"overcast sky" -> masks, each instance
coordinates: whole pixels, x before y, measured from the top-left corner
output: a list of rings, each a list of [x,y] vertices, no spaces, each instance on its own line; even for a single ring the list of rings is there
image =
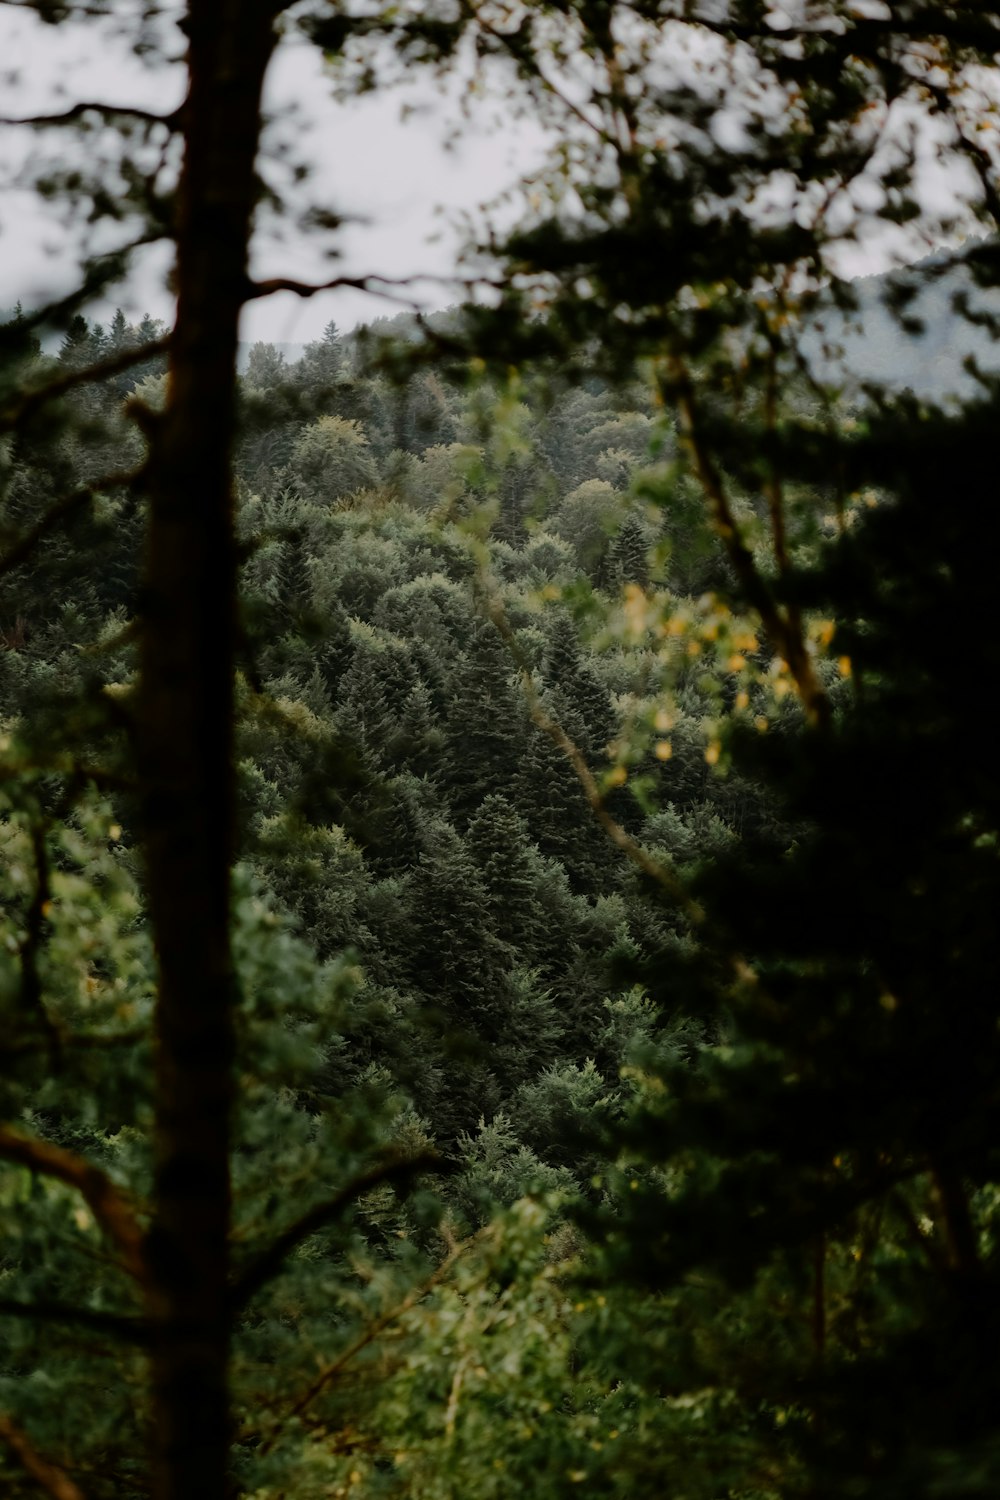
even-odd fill
[[[447,284],[461,236],[454,221],[507,190],[539,164],[549,143],[537,125],[514,121],[500,88],[492,99],[476,99],[463,119],[457,102],[468,74],[446,86],[421,77],[405,92],[380,92],[338,106],[320,54],[305,42],[288,39],[279,49],[269,77],[266,102],[272,121],[265,136],[265,173],[291,202],[306,190],[315,204],[348,220],[331,241],[341,258],[324,260],[315,237],[297,231],[293,215],[285,219],[285,242],[279,244],[265,217],[255,243],[253,274],[324,280],[337,273],[411,277],[422,271],[442,280],[412,287],[426,306],[443,306],[458,299],[458,289]],[[180,101],[184,71],[163,61],[164,52],[182,55],[182,40],[164,6],[153,61],[143,66],[103,20],[45,27],[31,11],[0,3],[0,113],[10,117],[61,109],[84,97],[169,111]],[[82,255],[108,245],[108,227],[92,228],[81,213],[67,222],[64,193],[56,193],[45,210],[26,182],[30,155],[46,149],[65,165],[73,138],[48,131],[38,140],[28,131],[0,130],[0,309],[19,300],[31,307],[69,290]],[[304,301],[287,294],[251,305],[246,314],[243,338],[298,342],[318,337],[331,318],[343,328],[397,310],[391,302],[347,290]],[[881,226],[840,257],[840,274],[866,274],[928,249],[910,229],[893,233]],[[164,287],[168,251],[151,252],[129,285],[99,315],[107,318],[119,301],[133,319],[146,311],[167,319],[171,305]],[[937,152],[934,133],[942,127],[924,122],[921,175],[923,200],[938,209],[952,197],[963,171]],[[280,153],[283,146],[314,169],[306,189],[295,188]],[[87,152],[93,162],[114,147],[116,136],[89,136]],[[144,10],[143,0],[116,0],[116,17]],[[112,165],[99,171],[103,181],[113,181]]]
[[[422,271],[443,279],[453,272],[461,233],[456,220],[511,187],[543,157],[546,142],[539,129],[504,118],[495,101],[479,101],[462,120],[457,88],[426,83],[337,105],[318,50],[301,41],[288,40],[279,49],[268,78],[269,146],[288,145],[314,168],[307,190],[313,202],[348,219],[333,241],[343,258],[333,263],[319,254],[315,238],[296,233],[289,220],[285,244],[278,244],[269,228],[258,236],[254,273],[324,281],[337,273],[408,277]],[[181,70],[144,67],[97,22],[56,28],[43,25],[29,12],[0,6],[0,83],[5,117],[60,110],[83,97],[169,110],[180,101]],[[66,139],[49,132],[40,142],[28,131],[0,134],[0,306],[35,305],[69,288],[80,250],[99,243],[81,217],[66,225],[54,210],[41,211],[36,193],[22,185],[29,157]],[[243,337],[301,342],[318,336],[331,318],[344,327],[398,310],[392,303],[347,289],[307,301],[285,294],[248,307]],[[130,317],[147,310],[165,318],[171,306],[163,285],[166,257],[154,253],[121,298]],[[449,285],[428,282],[411,289],[426,305],[441,306],[457,299]],[[276,149],[270,173],[283,186]]]

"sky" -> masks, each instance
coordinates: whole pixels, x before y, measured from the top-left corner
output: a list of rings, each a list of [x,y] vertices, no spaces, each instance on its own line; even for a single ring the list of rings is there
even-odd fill
[[[281,44],[268,76],[266,107],[271,120],[265,142],[269,176],[294,200],[303,190],[293,188],[281,166],[280,147],[313,164],[307,189],[313,201],[347,219],[333,241],[341,256],[334,262],[320,255],[315,237],[290,232],[281,244],[274,224],[263,223],[255,245],[253,274],[323,281],[334,275],[380,274],[390,278],[430,276],[399,293],[429,307],[447,306],[459,297],[451,277],[462,236],[460,217],[501,196],[542,160],[548,142],[539,127],[505,118],[497,100],[467,100],[463,117],[460,85],[420,84],[339,104],[318,50],[299,39]],[[0,110],[5,118],[60,110],[85,97],[170,111],[180,100],[180,69],[142,67],[123,44],[115,45],[102,23],[55,27],[42,25],[31,13],[0,5]],[[7,130],[0,132],[0,307],[35,305],[69,288],[80,251],[103,244],[81,214],[64,223],[52,209],[43,210],[24,173],[40,147],[65,151],[62,135]],[[346,289],[307,300],[285,293],[247,307],[242,337],[301,343],[320,336],[331,318],[343,329],[399,310],[403,303]],[[163,287],[166,258],[153,252],[119,299],[128,315],[169,316],[170,300]]]
[[[393,279],[428,274],[402,294],[431,309],[458,301],[461,289],[451,280],[462,235],[457,220],[499,197],[539,166],[553,141],[536,122],[514,119],[501,87],[490,97],[470,97],[468,68],[445,84],[421,76],[407,88],[338,104],[320,54],[303,41],[288,39],[280,45],[268,79],[266,106],[270,119],[263,150],[267,176],[292,205],[310,200],[346,220],[327,245],[337,249],[338,259],[324,258],[315,235],[300,233],[291,214],[280,227],[263,216],[255,241],[252,270],[258,276],[286,275],[309,281],[377,273]],[[62,109],[84,97],[169,111],[181,101],[182,68],[163,63],[164,52],[180,56],[183,42],[173,22],[182,9],[179,0],[162,0],[153,60],[144,64],[104,20],[45,27],[29,9],[0,0],[0,110],[6,118]],[[28,183],[33,152],[50,150],[64,166],[68,160],[66,135],[0,129],[0,307],[34,306],[70,289],[82,255],[107,246],[122,226],[92,226],[82,211],[67,215],[63,190],[45,207]],[[241,332],[244,339],[299,343],[318,337],[331,319],[343,329],[399,310],[406,304],[343,289],[305,301],[286,293],[249,306]],[[145,312],[167,319],[172,308],[165,287],[167,251],[147,251],[129,285],[97,314],[108,318],[119,303],[131,319]],[[927,243],[882,229],[846,249],[837,270],[846,275],[865,275],[927,252]],[[956,190],[955,166],[937,151],[932,127],[925,123],[922,174],[926,201],[940,208]],[[115,134],[90,136],[84,166],[113,151]],[[145,0],[114,0],[116,18],[143,13]],[[296,184],[289,165],[302,160],[313,168],[304,188]],[[520,200],[516,193],[498,217],[511,219]],[[113,181],[111,155],[97,175]]]

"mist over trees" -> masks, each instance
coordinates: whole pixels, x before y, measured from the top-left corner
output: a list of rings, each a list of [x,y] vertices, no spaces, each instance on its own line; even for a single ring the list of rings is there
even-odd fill
[[[552,4],[367,7],[191,0],[185,8],[30,4],[54,37],[84,26],[185,77],[184,103],[169,113],[85,97],[5,128],[39,138],[17,181],[100,232],[70,295],[13,309],[0,329],[0,1470],[5,1494],[75,1500],[563,1495],[948,1500],[995,1492],[1000,1458],[997,1410],[997,779],[988,728],[996,519],[984,492],[996,440],[996,15],[983,5]],[[552,131],[557,150],[526,196],[521,221],[469,256],[464,306],[325,334],[299,350],[238,343],[242,310],[268,295],[385,283],[356,275],[317,285],[250,274],[255,231],[281,204],[260,101],[275,50],[292,31],[320,49],[348,98],[415,72],[481,80]],[[151,243],[171,246],[175,321],[106,312]],[[852,247],[877,244],[929,260],[856,287],[847,277]],[[337,249],[338,205],[288,199],[286,218]],[[944,347],[971,355],[960,383]]]

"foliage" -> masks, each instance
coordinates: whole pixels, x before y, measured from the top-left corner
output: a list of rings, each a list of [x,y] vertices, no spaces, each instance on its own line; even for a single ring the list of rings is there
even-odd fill
[[[943,411],[843,381],[835,348],[855,301],[843,255],[885,225],[914,226],[934,244],[977,218],[995,234],[996,192],[987,96],[997,28],[980,6],[767,8],[553,3],[513,12],[303,8],[290,17],[330,54],[342,88],[365,90],[398,65],[446,67],[464,45],[564,142],[516,230],[493,241],[495,296],[436,320],[343,337],[333,325],[295,361],[257,344],[237,380],[236,320],[244,301],[278,288],[246,278],[262,85],[282,7],[193,4],[187,24],[189,103],[176,118],[128,111],[137,140],[116,135],[144,236],[174,235],[179,304],[168,350],[154,322],[94,324],[92,302],[124,263],[96,258],[65,305],[17,313],[0,329],[2,357],[0,1047],[2,1062],[0,1477],[12,1496],[164,1497],[496,1494],[740,1497],[976,1495],[997,1488],[995,912],[998,786],[982,727],[995,528],[975,478],[990,471],[997,391],[991,379]],[[996,242],[986,238],[863,291],[911,338],[916,287],[996,282]],[[920,196],[928,140],[968,191],[945,213]],[[108,208],[102,163],[48,188]]]

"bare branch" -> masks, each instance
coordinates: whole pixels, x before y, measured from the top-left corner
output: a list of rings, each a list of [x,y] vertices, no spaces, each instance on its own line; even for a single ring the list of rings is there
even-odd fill
[[[306,300],[320,293],[341,289],[350,289],[389,296],[418,312],[421,305],[413,299],[397,296],[394,289],[410,286],[421,280],[446,281],[451,285],[451,278],[413,276],[394,278],[372,275],[358,277],[342,276],[323,283],[309,283],[286,277],[278,277],[248,283],[244,301],[249,302],[273,295],[279,292],[288,292]]]
[[[109,119],[131,119],[152,125],[163,125],[172,130],[178,129],[180,110],[174,111],[165,115],[136,106],[118,105],[94,101],[82,101],[61,112],[16,118],[0,118],[0,126],[8,127],[19,126],[42,127],[77,123],[86,113],[95,113]]]
[[[304,1240],[327,1225],[337,1221],[350,1206],[371,1189],[384,1183],[405,1181],[422,1172],[451,1170],[449,1166],[437,1153],[429,1151],[415,1157],[391,1157],[376,1164],[360,1174],[332,1197],[315,1205],[285,1229],[274,1242],[242,1271],[235,1281],[231,1293],[233,1305],[237,1309],[243,1306],[274,1276],[279,1273],[288,1255]]]
[[[96,383],[120,373],[146,360],[167,352],[170,346],[170,334],[126,350],[80,369],[69,371],[53,378],[41,386],[28,390],[13,404],[0,412],[0,432],[12,430],[38,407],[83,384]]]
[[[100,479],[75,491],[56,502],[29,531],[16,542],[6,554],[0,554],[0,577],[4,576],[26,561],[43,539],[104,490],[123,487],[134,483],[139,476],[140,470],[131,470],[104,476]]]
[[[85,1500],[83,1492],[64,1470],[39,1453],[25,1432],[5,1414],[0,1413],[0,1438],[13,1454],[23,1470],[54,1500]]]
[[[119,1250],[123,1266],[131,1276],[141,1282],[145,1276],[142,1229],[125,1195],[105,1172],[82,1157],[50,1142],[19,1132],[0,1124],[0,1157],[35,1172],[62,1182],[80,1193],[98,1223]]]

